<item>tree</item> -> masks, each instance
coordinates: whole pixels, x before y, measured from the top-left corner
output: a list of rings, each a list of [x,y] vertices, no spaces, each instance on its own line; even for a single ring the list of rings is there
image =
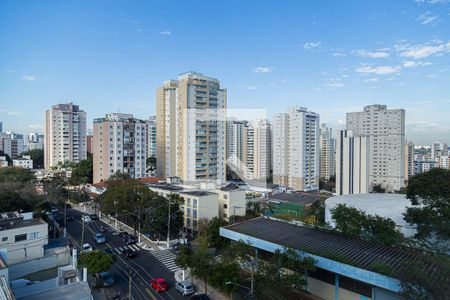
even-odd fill
[[[65,172],[55,172],[52,177],[44,179],[42,182],[44,192],[46,196],[46,201],[53,203],[62,203],[66,200],[67,196],[67,192],[65,188],[67,181],[65,174]]]
[[[88,156],[86,160],[82,160],[79,162],[73,165],[72,172],[69,182],[70,184],[75,185],[79,185],[93,182],[93,158],[92,154],[88,154]]]
[[[340,204],[331,209],[332,219],[335,221],[336,229],[346,235],[357,236],[361,236],[380,243],[390,245],[402,243],[404,239],[403,235],[397,230],[395,222],[389,218],[384,218],[380,216],[367,214],[363,211],[352,207],[349,207],[345,204]]]
[[[0,182],[0,212],[18,211],[22,211],[27,212],[34,211],[37,205],[43,200],[42,196],[37,193],[34,184],[30,183],[8,182]]]
[[[191,272],[196,276],[203,279],[205,286],[205,294],[207,294],[208,279],[211,275],[213,266],[213,256],[208,249],[208,243],[205,237],[200,236],[197,240],[199,245],[197,251],[195,251],[192,257],[192,261]]]
[[[93,274],[107,271],[111,265],[114,261],[114,256],[110,254],[104,252],[100,250],[97,250],[89,252],[81,252],[78,261],[78,266],[87,268],[89,274]]]
[[[22,155],[29,155],[33,161],[33,169],[43,169],[44,167],[44,150],[40,149],[34,149],[22,153]]]
[[[405,219],[408,223],[417,225],[417,237],[421,238],[436,237],[442,240],[450,240],[450,170],[437,168],[425,173],[416,175],[409,179],[407,190],[407,198],[411,200],[412,207],[408,207],[404,215]]]
[[[148,157],[146,160],[147,171],[152,171],[156,170],[156,157],[150,156],[152,157]]]
[[[19,167],[2,167],[4,168],[0,168],[0,182],[9,182],[28,183],[32,182],[36,179],[32,171],[28,169]]]
[[[221,227],[229,224],[225,221],[216,217],[214,217],[209,221],[208,226],[206,230],[206,236],[208,243],[210,247],[213,247],[219,250],[222,250],[228,246],[230,240],[221,236],[220,235],[220,227]]]

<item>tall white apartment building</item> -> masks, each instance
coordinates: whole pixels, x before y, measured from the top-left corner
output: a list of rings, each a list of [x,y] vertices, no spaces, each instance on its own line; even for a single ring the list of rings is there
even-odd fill
[[[147,155],[146,151],[147,145],[147,126],[146,121],[134,118],[132,114],[111,113],[102,118],[94,119],[93,152],[93,179],[94,183],[105,181],[112,175],[118,172],[127,174],[132,178],[142,178],[146,176],[146,161]]]
[[[20,156],[21,153],[24,152],[24,144],[23,135],[19,134],[11,133],[13,132],[1,133],[0,131],[0,150],[1,150],[6,154],[8,154],[11,158],[15,158]]]
[[[407,180],[411,177],[414,176],[414,145],[410,140],[407,144],[405,140],[405,180]]]
[[[225,182],[226,178],[226,118],[225,111],[227,104],[227,93],[226,89],[221,88],[219,80],[194,72],[190,72],[179,75],[178,80],[164,81],[163,86],[158,89],[156,98],[157,150],[157,176],[164,179],[173,176],[179,177],[184,181],[214,181],[218,183]]]
[[[24,147],[28,150],[32,150],[39,149],[41,150],[44,149],[44,135],[37,133],[29,133],[27,136],[26,143],[26,147]]]
[[[405,109],[392,109],[388,110],[386,105],[370,105],[364,107],[362,112],[347,113],[346,120],[346,130],[352,130],[354,135],[363,135],[369,137],[370,151],[369,179],[371,188],[375,185],[380,185],[390,192],[399,189],[405,185]]]
[[[370,188],[369,183],[370,147],[369,136],[354,135],[352,131],[348,130],[340,130],[337,137],[336,158],[336,195],[357,194],[368,193]]]
[[[227,152],[226,158],[233,164],[240,168],[244,167],[246,159],[247,145],[246,146],[247,136],[248,122],[246,121],[228,120],[226,124],[227,124],[227,129],[226,133],[227,139],[226,154]]]
[[[58,162],[62,162],[66,161],[77,162],[86,159],[87,155],[86,140],[86,112],[79,109],[79,106],[72,103],[66,104],[59,104],[52,106],[52,108],[46,111],[45,145],[44,149],[45,163],[45,168],[47,169],[58,164]]]
[[[156,141],[156,116],[150,116],[148,120],[147,121],[148,130],[147,143],[147,156],[150,157],[156,157],[156,148],[157,150]]]
[[[438,166],[439,168],[446,169],[450,170],[450,157],[448,156],[440,156],[437,161]]]
[[[282,113],[274,116],[273,125],[273,183],[303,191],[310,191],[319,189],[319,154],[320,150],[319,141],[319,115],[304,108],[300,107],[288,109],[288,113]]]
[[[270,172],[272,168],[271,149],[271,125],[268,120],[256,120],[250,124],[247,130],[248,134],[247,135],[246,164],[248,167],[248,173],[246,177],[249,179],[262,180],[266,180],[270,176]]]
[[[336,175],[336,164],[335,157],[336,139],[332,135],[332,129],[328,127],[322,122],[320,130],[320,178],[327,180],[332,176]]]

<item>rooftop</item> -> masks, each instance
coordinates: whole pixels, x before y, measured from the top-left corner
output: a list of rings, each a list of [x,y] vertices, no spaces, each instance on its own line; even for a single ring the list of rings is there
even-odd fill
[[[20,298],[22,300],[46,300],[50,299],[55,300],[70,300],[74,299],[81,300],[91,300],[92,298],[90,290],[87,282],[82,281],[71,284],[65,285],[52,289]]]
[[[39,218],[40,219],[32,219],[24,220],[20,218],[15,218],[13,219],[0,219],[0,231],[3,230],[8,230],[18,228],[33,226],[45,224],[47,224],[46,222]]]
[[[207,191],[199,190],[186,190],[179,193],[189,195],[195,196],[199,196],[214,195],[215,193]]]
[[[388,266],[396,274],[400,274],[407,264],[414,262],[423,257],[420,253],[410,249],[383,245],[375,242],[363,240],[359,238],[346,236],[326,230],[317,229],[284,221],[262,217],[257,218],[224,227],[225,229],[279,245],[322,257],[327,258],[370,271],[377,272],[377,268],[380,264]],[[437,275],[437,264],[431,265],[427,272],[431,275]]]
[[[277,193],[272,195],[269,199],[269,201],[286,202],[288,202],[306,206],[311,204],[315,202],[320,199],[320,195],[315,194],[311,194],[303,193],[305,194],[289,193]]]
[[[151,183],[145,182],[146,185],[150,188],[155,188],[170,191],[180,191],[184,189],[181,187],[169,184],[159,183]]]

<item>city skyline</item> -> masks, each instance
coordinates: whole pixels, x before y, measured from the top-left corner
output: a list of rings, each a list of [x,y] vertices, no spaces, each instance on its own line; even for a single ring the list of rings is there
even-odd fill
[[[450,77],[450,37],[447,28],[450,9],[448,1],[421,1],[361,3],[356,2],[336,3],[276,3],[240,4],[239,9],[233,1],[216,6],[206,3],[199,7],[184,3],[137,2],[134,6],[108,2],[109,15],[102,14],[106,2],[59,3],[50,1],[26,4],[10,1],[0,3],[0,43],[2,47],[0,58],[0,116],[4,129],[23,133],[44,131],[44,111],[54,103],[74,102],[87,112],[88,127],[92,128],[93,120],[111,112],[129,113],[143,120],[155,114],[154,94],[161,81],[189,70],[194,70],[219,78],[228,91],[228,108],[268,109],[270,121],[274,114],[296,105],[307,107],[321,116],[321,122],[337,129],[344,129],[346,112],[355,112],[365,105],[381,104],[406,110],[406,138],[418,145],[428,145],[435,141],[449,141],[450,88],[445,84]]]

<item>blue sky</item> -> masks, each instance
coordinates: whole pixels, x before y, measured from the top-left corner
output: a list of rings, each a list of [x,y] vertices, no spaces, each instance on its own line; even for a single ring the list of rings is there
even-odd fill
[[[301,105],[321,114],[321,120],[336,128],[342,127],[345,121],[345,112],[361,110],[364,105],[376,103],[386,104],[392,108],[406,108],[407,138],[418,144],[428,144],[435,140],[450,142],[450,0],[326,1],[199,1],[28,1],[1,0],[0,5],[0,119],[6,129],[24,133],[43,130],[45,110],[53,104],[73,101],[87,111],[90,121],[107,113],[120,110],[144,119],[155,112],[155,90],[164,80],[175,78],[182,72],[193,70],[218,78],[228,90],[228,107],[268,109],[269,115],[283,111],[289,106]]]

